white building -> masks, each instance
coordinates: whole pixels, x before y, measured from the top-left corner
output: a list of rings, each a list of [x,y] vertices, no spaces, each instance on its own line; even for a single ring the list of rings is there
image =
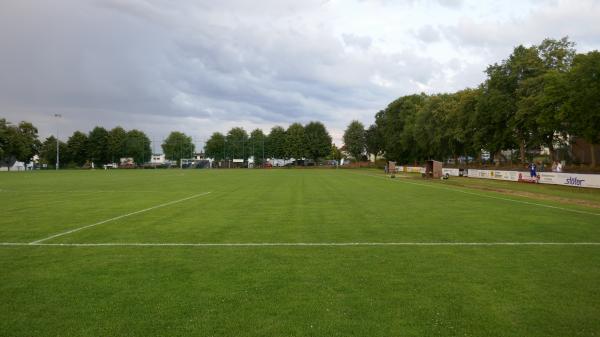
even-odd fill
[[[150,162],[152,164],[164,164],[166,160],[164,154],[152,154],[152,156]]]
[[[274,167],[282,167],[288,164],[294,163],[295,161],[295,159],[294,158],[288,159],[268,158],[267,157],[266,162],[269,163]]]
[[[26,164],[23,162],[16,161],[13,165],[9,167],[5,166],[0,167],[0,171],[24,171],[26,167]]]

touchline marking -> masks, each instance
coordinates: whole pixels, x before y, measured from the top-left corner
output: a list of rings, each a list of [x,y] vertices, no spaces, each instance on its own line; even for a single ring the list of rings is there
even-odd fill
[[[451,188],[433,185],[431,184],[425,184],[407,181],[393,180],[402,183],[428,187],[451,191],[455,191],[461,193],[477,196],[518,203],[536,206],[554,209],[571,212],[596,216],[600,216],[600,213],[597,213],[555,206],[537,203],[514,199],[506,198],[483,194],[466,191],[458,188]],[[386,179],[387,177],[377,175],[348,172],[352,174],[359,175],[367,176]]]
[[[12,190],[0,189],[0,192],[15,193],[26,193],[30,194],[37,193],[70,194],[82,194],[105,193],[121,193],[125,190]],[[176,192],[180,191],[173,191],[165,190],[167,191],[147,190],[126,190],[127,193],[155,193]]]
[[[167,206],[202,196],[203,196],[208,194],[212,192],[206,192],[194,195],[188,197],[165,203],[154,206],[144,209],[122,215],[105,220],[92,224],[76,228],[63,232],[54,235],[38,240],[28,243],[28,244],[32,245],[39,244],[44,241],[46,241],[58,237],[66,235],[92,227],[127,217],[159,208]]]
[[[232,243],[40,243],[36,242],[30,243],[18,243],[2,242],[0,246],[41,246],[64,247],[101,247],[105,246],[112,247],[118,246],[127,247],[275,247],[298,246],[323,246],[327,247],[336,246],[600,246],[600,242],[264,242]]]

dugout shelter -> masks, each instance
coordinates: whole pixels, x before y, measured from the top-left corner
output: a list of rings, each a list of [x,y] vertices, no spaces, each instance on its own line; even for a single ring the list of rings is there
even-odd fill
[[[427,160],[425,164],[425,170],[424,177],[437,179],[441,178],[443,174],[442,169],[442,162],[437,161],[433,160]]]

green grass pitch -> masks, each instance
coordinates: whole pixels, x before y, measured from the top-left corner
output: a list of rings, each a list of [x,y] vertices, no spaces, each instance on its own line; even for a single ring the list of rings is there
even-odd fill
[[[376,170],[276,169],[268,170],[137,170],[0,173],[0,336],[506,336],[600,336],[600,209],[589,205],[600,201],[600,191],[459,179],[442,182],[403,177],[388,179]],[[492,191],[500,188],[548,196],[538,199]],[[551,198],[558,196],[580,199],[587,203],[563,203]],[[477,183],[486,184],[486,189],[471,188]]]

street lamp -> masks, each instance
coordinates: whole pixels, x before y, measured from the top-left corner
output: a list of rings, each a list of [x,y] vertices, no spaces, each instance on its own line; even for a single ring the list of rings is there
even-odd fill
[[[56,126],[57,130],[56,135],[56,165],[55,169],[58,170],[59,168],[59,137],[58,132],[59,128],[58,125],[59,125],[57,120],[57,124]],[[62,115],[60,114],[54,114],[54,117],[57,118],[62,118]]]

